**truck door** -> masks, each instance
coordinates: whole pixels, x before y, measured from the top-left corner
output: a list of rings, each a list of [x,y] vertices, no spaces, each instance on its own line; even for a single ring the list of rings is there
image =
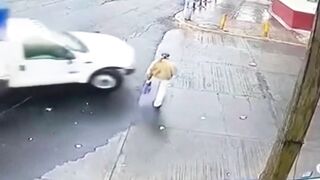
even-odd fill
[[[70,51],[63,47],[59,45],[43,39],[34,37],[24,41],[23,46],[23,52],[24,58],[16,64],[16,68],[15,75],[10,84],[12,88],[13,87],[39,86],[44,85],[61,84],[75,81],[69,78],[69,72],[70,64],[75,57]]]
[[[7,41],[0,41],[0,79],[4,79],[5,80],[10,81],[12,73],[14,70],[14,65],[16,65],[19,60],[20,62],[23,58],[22,48],[20,43],[16,43]]]
[[[3,41],[0,41],[0,80],[3,79],[3,78],[8,76],[8,72],[6,66],[6,59],[9,58],[13,58],[9,56],[13,56],[12,55],[7,53],[11,50],[12,46],[12,45],[7,42]]]

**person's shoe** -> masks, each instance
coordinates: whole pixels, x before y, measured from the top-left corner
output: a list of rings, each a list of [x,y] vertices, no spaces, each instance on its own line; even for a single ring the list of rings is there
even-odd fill
[[[152,105],[155,107],[153,108],[160,109],[162,105],[162,104],[160,105],[156,105],[158,106]]]

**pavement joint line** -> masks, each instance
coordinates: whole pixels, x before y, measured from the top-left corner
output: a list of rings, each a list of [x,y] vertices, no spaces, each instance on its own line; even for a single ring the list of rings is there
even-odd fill
[[[245,35],[243,34],[233,33],[226,31],[216,30],[204,27],[200,27],[199,25],[194,25],[190,23],[187,23],[182,20],[181,19],[176,17],[179,13],[177,13],[177,14],[175,17],[176,22],[178,22],[178,24],[182,25],[189,28],[201,31],[212,33],[220,34],[224,34],[232,36],[236,36],[239,37],[252,39],[266,41],[274,42],[278,43],[291,45],[294,46],[307,47],[307,45],[302,43],[296,43],[279,40],[275,39],[258,37],[256,36]]]
[[[271,139],[261,138],[251,137],[239,135],[226,134],[220,133],[211,132],[198,130],[188,129],[174,127],[166,126],[166,128],[167,130],[180,131],[195,133],[200,134],[213,136],[222,137],[226,137],[235,139],[246,140],[254,141],[259,142],[265,142],[273,144],[274,141],[276,137],[275,137]]]
[[[264,99],[263,95],[265,95],[261,93],[261,94],[254,96],[256,95],[247,95],[235,94],[223,92],[220,92],[212,90],[206,90],[194,89],[190,89],[181,87],[177,87],[173,86],[170,88],[175,89],[184,90],[198,92],[208,93],[212,93],[212,92],[220,95],[231,96],[239,98],[245,98],[260,99]]]
[[[33,97],[31,96],[30,96],[26,98],[20,102],[5,110],[1,112],[0,113],[0,117],[4,115],[10,111],[17,108],[22,105],[28,101]]]
[[[299,75],[297,74],[291,73],[279,72],[268,70],[266,70],[260,69],[260,72],[267,73],[269,73],[279,75],[284,75],[289,76],[296,77]]]
[[[217,62],[207,61],[203,61],[206,63],[218,65],[223,65],[221,66],[227,65],[225,66],[235,67],[244,68],[248,70],[255,71],[257,69],[261,70],[259,71],[261,72],[272,73],[281,75],[298,76],[298,74],[289,73],[281,72],[277,72],[275,71],[259,69],[259,64],[257,67],[252,67],[245,65],[232,64],[223,62]],[[248,51],[248,49],[251,50],[249,49],[251,48],[248,47],[244,48],[244,50]],[[252,53],[249,52],[248,54],[253,57]],[[258,62],[254,61],[258,64],[260,63]],[[247,42],[244,43],[246,43],[246,47],[247,46]],[[302,59],[301,62],[303,62]]]
[[[217,62],[207,61],[203,61],[206,63],[210,64],[226,66],[242,68],[249,70],[254,71],[257,69],[261,70],[259,71],[261,72],[272,73],[281,75],[298,76],[298,74],[289,73],[281,72],[277,72],[275,71],[259,69],[259,66],[259,65],[256,67],[252,67],[245,65],[232,64],[224,62]],[[251,52],[248,51],[251,50],[249,49],[251,48],[247,47],[242,50],[245,50],[249,52],[250,53],[247,53],[253,58],[254,57]],[[259,64],[259,63],[254,60],[255,63]],[[248,46],[247,43],[248,42],[244,42],[246,43],[246,46]],[[304,61],[300,60],[298,60],[302,62]]]
[[[108,174],[107,172],[104,178],[104,180],[112,180],[113,176],[114,173],[117,167],[117,165],[123,152],[123,148],[124,148],[126,142],[129,135],[130,129],[131,131],[132,124],[133,123],[131,123],[127,130],[125,135],[124,140],[123,140],[119,150],[118,153],[115,163],[114,163],[110,173],[109,177],[107,176]]]
[[[220,94],[217,94],[217,98],[218,102],[221,107],[221,111],[220,112],[222,115],[226,113],[226,109],[221,99],[221,98]],[[228,133],[227,127],[226,124],[226,117],[224,116],[222,116],[222,119],[224,127],[224,131]],[[248,99],[247,97],[246,99]]]

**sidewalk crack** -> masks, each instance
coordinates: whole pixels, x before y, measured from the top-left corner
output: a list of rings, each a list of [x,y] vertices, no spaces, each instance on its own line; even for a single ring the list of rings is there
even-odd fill
[[[274,102],[275,100],[271,92],[267,81],[265,77],[262,73],[258,68],[255,68],[256,72],[256,77],[259,84],[259,88],[263,95],[263,98],[266,98],[268,103],[269,108],[271,112],[271,115],[274,120],[274,123],[277,128],[277,121],[279,121],[276,110],[274,106]],[[248,52],[249,56],[252,61],[252,62],[257,63],[252,52],[251,51],[249,45],[247,41],[245,41],[245,45]]]

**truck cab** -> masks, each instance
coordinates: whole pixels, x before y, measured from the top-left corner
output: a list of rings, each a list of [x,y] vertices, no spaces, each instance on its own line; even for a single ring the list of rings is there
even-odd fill
[[[9,18],[7,24],[6,41],[0,41],[0,79],[5,80],[10,88],[73,83],[88,83],[97,88],[102,89],[116,89],[121,85],[123,76],[133,73],[134,69],[135,56],[134,49],[125,42],[115,37],[106,34],[82,32],[60,32],[52,31],[39,22],[31,19]]]

